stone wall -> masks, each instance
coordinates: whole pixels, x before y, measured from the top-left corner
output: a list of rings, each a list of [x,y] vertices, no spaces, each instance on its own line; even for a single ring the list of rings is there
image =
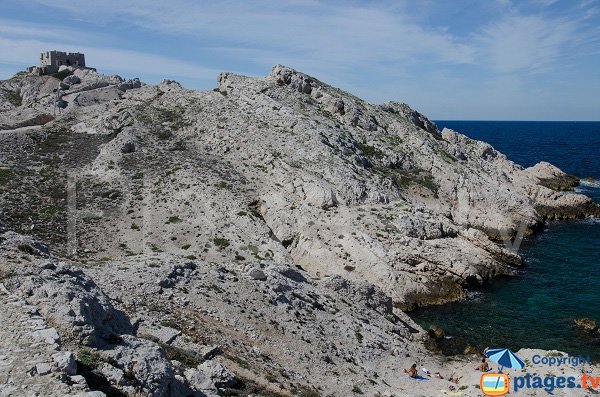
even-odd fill
[[[85,58],[84,54],[80,53],[68,53],[57,51],[49,51],[40,54],[40,67],[53,66],[57,68],[63,65],[69,66],[80,67],[85,67]]]

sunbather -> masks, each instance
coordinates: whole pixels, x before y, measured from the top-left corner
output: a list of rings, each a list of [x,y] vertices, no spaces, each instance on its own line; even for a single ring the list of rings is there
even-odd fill
[[[416,364],[414,364],[407,370],[408,369],[404,369],[404,372],[409,376],[412,378],[417,378],[417,376],[418,372],[416,368]]]

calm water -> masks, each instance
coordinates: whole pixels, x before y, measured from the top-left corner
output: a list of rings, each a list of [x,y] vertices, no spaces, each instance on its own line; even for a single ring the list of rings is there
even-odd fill
[[[574,354],[590,354],[596,360],[600,359],[600,342],[574,329],[572,323],[575,317],[588,317],[600,323],[600,220],[589,220],[550,223],[542,234],[522,243],[520,251],[527,265],[517,278],[495,280],[479,291],[472,291],[469,301],[418,310],[410,314],[420,325],[427,327],[431,324],[438,324],[450,335],[464,338],[481,346],[518,348],[525,347],[562,350]],[[437,121],[437,126],[451,128],[476,139],[487,141],[514,161],[525,166],[530,166],[542,160],[553,163],[565,171],[581,177],[590,177],[600,180],[600,122],[507,122],[485,121]],[[600,203],[600,189],[593,186],[581,186],[579,190]]]

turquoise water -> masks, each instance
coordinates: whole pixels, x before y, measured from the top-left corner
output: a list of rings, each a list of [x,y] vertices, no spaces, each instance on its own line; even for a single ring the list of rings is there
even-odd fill
[[[465,339],[481,347],[508,347],[515,350],[524,347],[561,350],[573,354],[590,354],[595,360],[600,359],[600,334],[595,339],[573,328],[573,318],[588,317],[600,323],[600,219],[587,219],[582,221],[549,223],[542,233],[523,242],[520,251],[525,260],[525,267],[516,278],[495,279],[479,290],[470,292],[470,298],[465,302],[421,309],[410,314],[418,323],[426,328],[434,323],[445,329],[447,335]],[[528,166],[542,160],[548,161],[575,175],[600,179],[600,123],[596,122],[529,122],[437,121],[438,126],[451,128],[477,139],[485,140],[516,162]],[[578,189],[600,203],[600,188],[585,184]]]

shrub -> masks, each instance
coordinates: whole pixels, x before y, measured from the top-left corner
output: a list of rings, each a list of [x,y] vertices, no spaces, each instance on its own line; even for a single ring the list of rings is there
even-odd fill
[[[20,107],[22,104],[22,98],[19,92],[10,90],[2,89],[4,92],[6,98],[12,105],[16,107]]]
[[[13,174],[13,173],[12,169],[8,168],[0,168],[0,186],[4,185],[12,178]]]
[[[214,240],[213,241],[216,246],[221,248],[225,248],[229,246],[230,246],[230,242],[228,239],[222,238],[214,238]]]
[[[359,344],[361,344],[364,338],[362,334],[358,331],[355,331],[355,336]]]
[[[49,206],[41,213],[40,214],[40,218],[48,220],[53,218],[56,217],[61,210],[58,207],[54,206]]]
[[[62,81],[65,78],[73,74],[73,71],[72,71],[68,69],[65,69],[52,75],[54,77]]]
[[[90,369],[94,369],[97,367],[100,360],[98,354],[88,349],[83,349],[78,352],[77,360],[80,364]]]
[[[382,158],[384,157],[384,153],[380,150],[370,145],[359,143],[356,144],[357,147],[365,156],[370,157]]]
[[[160,324],[161,326],[175,329],[180,329],[179,325],[175,322],[171,320],[164,320],[160,322]]]

